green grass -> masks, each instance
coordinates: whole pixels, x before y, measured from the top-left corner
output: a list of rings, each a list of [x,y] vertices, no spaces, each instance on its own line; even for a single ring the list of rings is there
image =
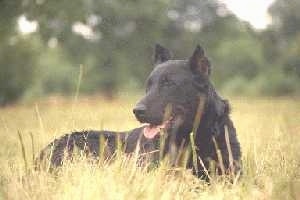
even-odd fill
[[[300,101],[286,98],[260,99],[230,99],[233,108],[232,117],[237,129],[239,139],[241,143],[244,174],[239,182],[235,185],[226,184],[220,180],[216,180],[209,186],[204,182],[196,178],[187,170],[183,169],[171,170],[165,165],[160,166],[157,170],[148,171],[144,168],[137,168],[133,161],[121,156],[113,164],[89,164],[79,157],[77,163],[69,163],[55,176],[43,171],[32,171],[32,155],[37,154],[39,150],[56,137],[73,130],[93,129],[126,130],[139,126],[132,113],[132,109],[138,97],[129,98],[125,96],[117,100],[107,102],[100,97],[79,98],[76,102],[71,100],[54,97],[31,104],[20,104],[0,109],[0,199],[154,199],[262,199],[300,199]],[[25,163],[18,133],[20,133],[26,157]],[[33,140],[34,148],[32,148],[31,133]]]

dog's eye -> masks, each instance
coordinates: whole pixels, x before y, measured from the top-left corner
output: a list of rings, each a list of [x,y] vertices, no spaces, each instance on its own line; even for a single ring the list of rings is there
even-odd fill
[[[174,84],[174,82],[172,80],[165,76],[165,78],[164,76],[161,80],[161,85],[164,86],[170,86]]]

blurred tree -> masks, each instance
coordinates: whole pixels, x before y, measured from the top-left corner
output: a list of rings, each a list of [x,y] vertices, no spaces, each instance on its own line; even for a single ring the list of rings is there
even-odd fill
[[[300,11],[299,13],[300,6],[300,2],[296,0],[277,0],[272,5],[269,10],[271,15],[273,19],[273,23],[271,27],[269,27],[269,32],[272,31],[274,36],[276,40],[275,46],[273,43],[273,48],[279,52],[276,61],[282,65],[285,72],[290,75],[296,74],[300,80]]]
[[[300,23],[299,25],[300,17],[299,9],[300,7],[300,2],[297,0],[276,0],[272,5],[269,10],[269,11],[272,16],[273,21],[272,26],[271,28],[275,29],[283,38],[292,38],[297,37],[299,32],[300,32]]]
[[[30,96],[43,95],[50,93],[59,93],[68,94],[74,91],[80,63],[84,65],[84,75],[80,92],[92,93],[102,91],[111,99],[118,89],[129,85],[136,89],[143,88],[143,83],[147,75],[152,69],[151,55],[154,44],[158,42],[170,48],[179,59],[186,58],[191,54],[197,43],[203,45],[211,60],[213,67],[213,78],[218,87],[227,91],[233,91],[246,93],[281,94],[292,93],[297,90],[292,86],[294,81],[300,79],[300,53],[299,15],[300,3],[294,0],[276,0],[270,10],[275,23],[266,30],[257,32],[247,23],[241,21],[228,11],[225,5],[216,0],[163,0],[151,1],[143,0],[139,1],[133,0],[75,0],[71,2],[66,0],[11,0],[0,2],[0,85],[0,103],[4,104],[26,95]],[[20,16],[26,16],[27,19],[36,21],[39,26],[36,33],[28,35],[22,35],[17,30],[17,22]],[[274,73],[271,79],[269,73]]]
[[[31,85],[34,74],[35,58],[38,55],[33,45],[28,39],[30,39],[19,35],[17,28],[17,18],[22,14],[20,2],[16,1],[0,1],[0,105],[4,105],[10,102],[13,102],[22,96],[26,89]]]
[[[24,6],[24,12],[29,19],[37,20],[40,26],[39,33],[45,44],[54,37],[67,53],[74,67],[79,66],[79,64],[90,65],[86,66],[88,70],[86,73],[87,80],[83,83],[83,88],[90,92],[96,91],[99,87],[110,96],[115,89],[128,79],[140,79],[142,81],[146,71],[152,69],[148,67],[150,63],[148,57],[150,49],[146,48],[152,46],[155,40],[160,39],[166,23],[165,10],[167,5],[167,1],[158,1],[155,3],[145,0],[141,1],[130,0],[118,1],[113,0],[105,1],[88,1],[76,0],[72,2],[65,0],[42,1],[28,0]],[[88,88],[87,85],[94,86]],[[120,69],[125,68],[125,70]]]
[[[86,78],[82,86],[84,91],[93,92],[101,88],[109,97],[123,82],[143,82],[151,67],[150,57],[154,43],[160,42],[171,48],[178,57],[188,57],[197,43],[203,44],[211,56],[218,48],[222,48],[222,42],[234,40],[241,35],[249,36],[247,26],[226,10],[225,6],[215,1],[207,0],[167,1],[159,0],[154,3],[146,0],[138,1],[132,0],[88,1],[76,0],[71,4],[66,0],[39,1],[33,0],[28,0],[24,6],[24,12],[29,19],[37,20],[40,26],[39,33],[44,41],[46,43],[55,38],[63,49],[67,52],[74,67],[80,64],[86,65]],[[250,70],[245,68],[246,72],[241,74],[248,76]],[[222,77],[222,71],[216,69],[216,73],[220,72],[218,77]],[[240,67],[240,65],[228,66],[231,68]],[[220,58],[229,59],[224,56],[214,56]],[[239,72],[245,69],[239,68]]]
[[[0,71],[1,69],[0,78],[0,105],[4,105],[10,102],[13,102],[19,98],[23,95],[27,88],[31,86],[34,75],[34,65],[35,59],[34,61],[35,50],[28,41],[21,38],[16,37],[14,43],[12,44],[7,41],[0,43]]]

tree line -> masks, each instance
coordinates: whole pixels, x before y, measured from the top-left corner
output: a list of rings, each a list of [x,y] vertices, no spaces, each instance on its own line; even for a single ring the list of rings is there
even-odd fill
[[[107,96],[112,98],[120,89],[137,90],[144,88],[144,80],[152,69],[152,51],[155,43],[160,43],[172,50],[176,58],[181,59],[189,56],[197,44],[201,44],[207,51],[213,67],[212,78],[218,88],[227,93],[239,95],[299,95],[300,67],[300,4],[297,0],[277,0],[271,5],[269,12],[272,17],[272,24],[263,30],[254,30],[249,23],[241,21],[227,10],[225,6],[218,1],[204,0],[158,0],[154,1],[140,0],[91,0],[87,1],[79,0],[68,1],[64,0],[5,0],[0,2],[0,105],[4,105],[22,98],[32,98],[57,93],[69,95],[74,92],[79,71],[79,66],[82,65],[83,78],[80,91],[87,94],[101,92]],[[33,34],[22,34],[18,29],[18,22],[22,15],[29,20],[37,22],[39,27]]]

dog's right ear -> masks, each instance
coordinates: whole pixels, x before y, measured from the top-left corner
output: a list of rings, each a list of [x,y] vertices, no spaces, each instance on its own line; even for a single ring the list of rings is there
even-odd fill
[[[171,52],[167,49],[159,44],[157,44],[155,45],[154,58],[154,64],[156,65],[161,63],[166,62],[166,61],[171,59]]]
[[[205,53],[203,49],[200,45],[197,45],[197,46],[189,60],[190,66],[192,71],[196,73],[200,73],[200,74],[208,77],[210,74],[211,68],[210,63],[208,59],[205,55]]]

